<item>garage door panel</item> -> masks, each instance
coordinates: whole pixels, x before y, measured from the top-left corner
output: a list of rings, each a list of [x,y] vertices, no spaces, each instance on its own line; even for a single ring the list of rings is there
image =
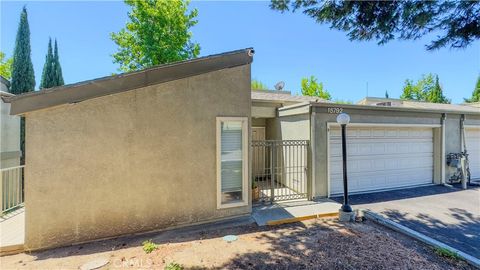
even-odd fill
[[[480,179],[480,127],[476,128],[468,127],[465,131],[465,141],[467,149],[469,156],[469,162],[472,179]]]
[[[349,191],[357,192],[432,183],[433,177],[433,130],[429,128],[422,128],[362,127],[349,127],[348,130],[350,135],[347,140]],[[330,133],[330,152],[329,156],[330,166],[330,194],[343,193],[343,184],[341,146],[340,128],[331,128]]]

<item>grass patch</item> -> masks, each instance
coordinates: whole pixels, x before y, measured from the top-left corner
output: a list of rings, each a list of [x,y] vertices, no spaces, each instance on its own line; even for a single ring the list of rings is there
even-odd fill
[[[170,263],[163,269],[168,270],[183,270],[184,268],[183,266],[177,263],[171,262],[173,263]]]
[[[435,248],[434,249],[435,253],[442,257],[444,257],[450,259],[457,260],[461,260],[462,258],[456,253],[449,250],[445,248],[441,248],[437,247]]]
[[[152,240],[147,240],[142,243],[143,247],[143,250],[148,254],[152,252],[157,249],[158,249],[158,245],[152,242]]]

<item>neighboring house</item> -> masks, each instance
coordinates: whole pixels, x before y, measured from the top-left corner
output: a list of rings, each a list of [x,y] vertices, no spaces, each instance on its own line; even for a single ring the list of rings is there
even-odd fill
[[[15,95],[8,92],[8,89],[10,84],[8,80],[0,76],[0,139],[0,169],[3,169],[18,166],[20,165],[20,159],[21,155],[20,146],[20,117],[14,115],[10,115],[10,104],[4,102],[4,98],[12,97]]]
[[[480,124],[480,112],[476,108],[458,105],[423,107],[394,106],[333,104],[313,97],[292,96],[288,91],[250,91],[252,50],[246,49],[151,68],[144,70],[28,93],[10,98],[11,114],[26,116],[26,149],[25,196],[26,218],[25,247],[30,250],[64,245],[126,234],[157,230],[189,224],[208,222],[250,214],[252,206],[252,180],[261,187],[260,201],[306,198],[311,199],[338,195],[342,193],[340,143],[340,130],[335,120],[339,112],[349,113],[352,120],[348,128],[349,187],[352,192],[368,192],[395,188],[444,183],[449,176],[445,163],[445,154],[461,151],[460,127],[462,122],[472,131],[467,138],[467,145],[475,144]],[[478,162],[472,159],[473,176],[480,177]],[[480,156],[480,151],[468,146],[471,156]]]

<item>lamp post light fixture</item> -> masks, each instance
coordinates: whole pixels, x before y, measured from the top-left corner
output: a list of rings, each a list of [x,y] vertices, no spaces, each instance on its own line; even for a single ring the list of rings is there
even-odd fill
[[[346,129],[347,123],[348,125],[350,121],[350,117],[347,113],[342,113],[337,116],[337,123],[341,124],[342,142],[342,149],[343,171],[343,179],[344,197],[343,204],[340,210],[340,215],[342,218],[342,211],[344,214],[349,213],[345,216],[346,220],[350,220],[354,219],[354,217],[352,209],[348,202],[348,192],[347,169],[347,162],[346,139]]]

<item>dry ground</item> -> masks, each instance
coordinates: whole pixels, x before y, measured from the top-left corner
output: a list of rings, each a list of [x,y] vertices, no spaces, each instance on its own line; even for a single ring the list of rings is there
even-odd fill
[[[212,229],[208,231],[182,232],[177,234],[164,233],[116,239],[28,254],[23,254],[1,257],[0,269],[77,269],[84,264],[93,260],[105,259],[110,262],[101,269],[163,269],[167,263],[175,262],[192,269],[474,269],[464,262],[441,257],[430,248],[416,241],[368,221],[349,224],[340,224],[333,220],[315,220],[306,222],[267,228],[261,228],[252,225],[234,228]],[[148,255],[142,249],[142,242],[149,239],[159,244],[158,249]],[[224,241],[222,237],[229,234],[238,235],[238,240],[230,243]]]

